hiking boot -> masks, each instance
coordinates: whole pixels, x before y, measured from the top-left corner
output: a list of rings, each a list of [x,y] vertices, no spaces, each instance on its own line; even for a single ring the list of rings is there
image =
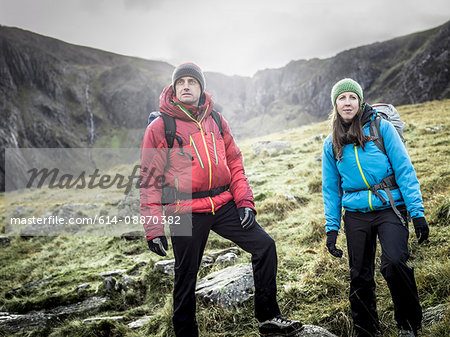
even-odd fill
[[[303,329],[303,326],[301,322],[288,319],[281,315],[279,315],[271,319],[259,323],[259,331],[261,336],[292,336]]]
[[[405,330],[401,329],[400,331],[399,329],[399,335],[397,336],[402,337],[415,337],[415,335],[413,331],[411,330]]]

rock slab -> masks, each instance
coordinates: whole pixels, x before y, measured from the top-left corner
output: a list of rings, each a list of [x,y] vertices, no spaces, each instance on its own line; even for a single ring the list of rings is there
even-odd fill
[[[109,298],[105,297],[92,297],[80,302],[65,306],[60,306],[49,310],[33,311],[26,314],[13,314],[2,312],[0,312],[0,328],[10,333],[15,333],[23,329],[30,330],[36,329],[58,324],[62,320],[70,315],[81,315],[89,313],[97,312],[103,304],[109,301]]]
[[[210,274],[203,278],[197,283],[196,290],[196,296],[207,302],[210,302],[229,310],[239,306],[253,296],[254,290],[254,284],[252,266],[250,263],[244,263],[223,269]]]
[[[147,323],[154,317],[152,316],[145,316],[141,318],[128,324],[128,327],[131,329],[137,329],[142,327]]]
[[[321,327],[312,325],[304,325],[304,329],[295,336],[298,337],[338,337],[327,330]]]

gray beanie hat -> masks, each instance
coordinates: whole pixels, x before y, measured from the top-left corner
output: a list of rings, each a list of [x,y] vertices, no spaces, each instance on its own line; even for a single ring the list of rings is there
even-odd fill
[[[198,66],[193,63],[184,63],[175,68],[175,69],[172,75],[172,86],[175,91],[175,84],[178,79],[182,77],[186,77],[187,76],[195,78],[199,83],[201,87],[201,91],[202,93],[205,89],[205,79],[204,75],[202,71]]]

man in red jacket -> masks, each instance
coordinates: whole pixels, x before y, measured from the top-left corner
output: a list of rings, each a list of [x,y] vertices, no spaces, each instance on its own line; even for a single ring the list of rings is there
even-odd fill
[[[143,184],[140,190],[141,200],[141,218],[151,219],[144,224],[146,236],[150,250],[165,257],[168,245],[164,230],[164,222],[169,223],[175,260],[174,300],[173,321],[176,336],[198,336],[196,317],[195,289],[197,274],[210,230],[230,240],[251,254],[255,287],[255,315],[259,323],[259,330],[262,336],[278,335],[289,336],[303,329],[300,321],[292,321],[282,316],[276,299],[276,284],[277,258],[275,242],[256,221],[253,195],[244,171],[242,155],[232,135],[227,121],[220,115],[220,122],[215,121],[212,115],[214,104],[209,93],[205,92],[205,78],[200,68],[192,63],[184,63],[175,69],[172,76],[172,84],[165,88],[160,97],[160,112],[174,118],[176,125],[176,138],[170,150],[165,134],[167,129],[163,118],[157,118],[148,126],[143,139],[141,157],[141,181],[150,182],[154,176],[154,183]]]

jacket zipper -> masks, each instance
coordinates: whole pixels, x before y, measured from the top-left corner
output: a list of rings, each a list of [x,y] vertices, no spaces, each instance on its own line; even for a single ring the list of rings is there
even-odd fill
[[[216,161],[216,167],[219,164],[217,152],[216,146],[215,137],[213,132],[211,132],[213,143],[214,152]]]
[[[203,129],[201,125],[201,123],[206,113],[203,115],[200,121],[198,121],[190,115],[182,105],[178,104],[176,105],[193,121],[197,124],[201,132],[202,137],[206,154],[207,156],[209,168],[209,185],[208,190],[211,190],[212,182],[212,171],[211,158],[210,158]],[[211,197],[208,197],[210,200],[212,206],[211,210],[214,215],[214,205]],[[205,110],[206,112],[210,106],[208,104]],[[200,158],[200,154],[198,153],[199,158]]]
[[[204,169],[204,165],[199,152],[194,140],[193,139],[191,135],[190,137],[190,145],[193,147],[197,157],[200,163],[202,169]]]
[[[370,186],[367,181],[365,177],[360,164],[357,150],[357,146],[355,145],[354,144],[355,156],[359,170],[364,181],[366,185],[369,190],[369,206],[372,211],[373,211],[373,208],[371,203],[371,199],[372,193],[370,189]]]
[[[177,176],[176,174],[175,179],[175,185],[176,191],[179,191],[178,174]],[[179,211],[180,207],[180,200],[178,199],[176,204],[176,208],[175,213]]]

